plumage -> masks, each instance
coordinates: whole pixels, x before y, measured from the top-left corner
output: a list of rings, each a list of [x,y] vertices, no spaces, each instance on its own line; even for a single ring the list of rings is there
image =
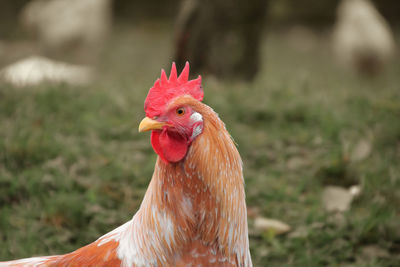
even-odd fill
[[[154,106],[154,102],[149,101],[145,106],[146,117],[139,126],[140,131],[152,130],[152,145],[158,157],[152,178],[140,208],[131,220],[113,231],[101,237],[92,244],[65,255],[36,258],[32,258],[32,266],[252,266],[249,248],[247,217],[241,159],[233,141],[224,124],[213,110],[190,94],[193,90],[197,97],[200,89],[197,82],[192,83],[184,78],[178,77],[173,71],[168,80],[176,82],[177,86],[186,87],[165,103],[157,102],[162,108]],[[155,90],[151,89],[146,101],[156,92],[170,96],[173,90],[167,86],[163,92],[161,87]],[[0,264],[0,266],[24,266],[30,259]],[[151,119],[148,112],[150,107],[151,112],[158,109],[161,113]],[[186,149],[177,156],[172,152],[177,146]],[[184,71],[184,77],[188,77],[188,64]],[[161,73],[161,82],[166,85],[165,81]]]

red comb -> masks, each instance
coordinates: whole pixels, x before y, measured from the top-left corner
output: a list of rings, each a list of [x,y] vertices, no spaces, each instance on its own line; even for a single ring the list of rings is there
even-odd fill
[[[178,78],[177,73],[176,67],[174,62],[172,65],[169,80],[164,70],[162,68],[160,79],[156,80],[153,86],[150,90],[146,98],[144,107],[147,117],[152,118],[155,116],[158,116],[164,111],[165,107],[170,100],[178,96],[189,95],[198,100],[202,102],[203,96],[203,91],[201,85],[201,75],[196,79],[188,81],[189,73],[189,64],[190,63],[186,62],[185,66]]]

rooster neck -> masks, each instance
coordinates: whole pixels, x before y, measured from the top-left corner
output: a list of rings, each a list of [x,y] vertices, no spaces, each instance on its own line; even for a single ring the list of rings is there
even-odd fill
[[[191,145],[185,158],[181,161],[177,163],[167,163],[158,159],[153,177],[158,185],[157,191],[159,196],[158,200],[158,204],[161,209],[168,208],[172,208],[179,204],[180,198],[184,204],[189,198],[193,203],[195,212],[201,211],[202,205],[206,202],[211,202],[215,208],[222,209],[232,208],[231,206],[244,202],[244,191],[242,169],[242,161],[234,143],[223,123],[212,109],[208,107],[202,113],[205,118],[204,128],[203,132]]]
[[[230,136],[218,116],[207,106],[198,101],[194,109],[204,117],[204,127],[203,132],[192,143],[184,159],[177,163],[167,163],[158,158],[152,178],[140,208],[126,229],[117,254],[126,263],[133,262],[139,266],[149,262],[149,266],[185,266],[190,263],[201,262],[199,256],[204,259],[234,262],[236,266],[251,266],[248,237],[247,219],[242,171],[242,163],[238,152]]]
[[[149,190],[152,208],[158,214],[165,214],[172,222],[175,227],[174,231],[175,251],[191,246],[192,240],[197,240],[223,254],[233,256],[238,263],[244,263],[249,260],[248,243],[247,218],[242,170],[242,161],[233,141],[223,123],[208,106],[201,113],[204,118],[204,132],[196,138],[191,145],[185,158],[177,163],[166,163],[159,158],[157,162]]]

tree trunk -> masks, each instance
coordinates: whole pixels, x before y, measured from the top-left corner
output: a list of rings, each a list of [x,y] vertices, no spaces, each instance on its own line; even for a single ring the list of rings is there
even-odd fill
[[[246,1],[234,0],[184,0],[177,21],[175,55],[175,60],[178,66],[182,68],[187,60],[190,62],[193,73],[206,72],[211,73],[221,78],[235,78],[247,80],[253,79],[259,69],[260,49],[260,43],[263,35],[264,23],[267,11],[267,0],[250,0]]]

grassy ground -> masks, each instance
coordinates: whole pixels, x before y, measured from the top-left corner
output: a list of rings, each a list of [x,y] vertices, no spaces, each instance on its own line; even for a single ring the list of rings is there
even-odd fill
[[[292,233],[280,236],[269,234],[251,236],[251,249],[255,266],[347,266],[396,266],[400,260],[400,65],[398,61],[383,75],[376,79],[365,80],[339,69],[333,64],[325,42],[301,48],[288,44],[282,35],[271,34],[264,45],[263,67],[257,79],[251,84],[218,81],[204,74],[205,101],[218,112],[238,144],[245,166],[247,201],[250,209],[259,208],[260,215],[281,220],[293,226]],[[94,84],[86,87],[72,87],[65,85],[47,85],[24,89],[13,88],[3,83],[0,88],[0,259],[5,260],[36,255],[66,253],[86,244],[130,219],[140,203],[152,173],[156,157],[150,146],[148,134],[137,134],[137,126],[143,116],[143,101],[161,67],[169,67],[171,50],[171,29],[154,24],[127,28],[119,26],[100,63],[99,76]],[[345,214],[331,214],[324,211],[321,202],[321,190],[328,184],[347,186],[359,183],[362,187],[362,194]],[[372,152],[360,161],[350,161],[352,152],[360,141],[372,145]]]

